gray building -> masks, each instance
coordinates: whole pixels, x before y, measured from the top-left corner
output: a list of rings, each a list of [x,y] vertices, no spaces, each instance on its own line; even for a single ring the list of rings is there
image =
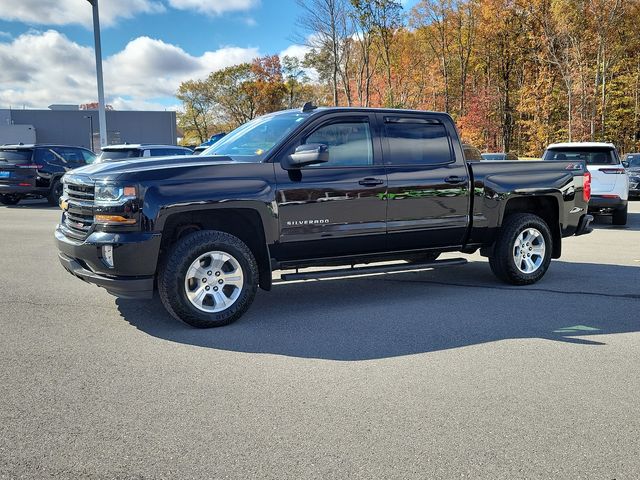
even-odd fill
[[[52,105],[49,110],[20,110],[0,109],[0,144],[13,143],[50,143],[79,146],[91,148],[95,151],[100,149],[98,110],[80,110],[78,106],[60,105]],[[135,143],[149,143],[175,145],[177,141],[176,114],[172,111],[122,111],[108,110],[106,114],[108,144]]]

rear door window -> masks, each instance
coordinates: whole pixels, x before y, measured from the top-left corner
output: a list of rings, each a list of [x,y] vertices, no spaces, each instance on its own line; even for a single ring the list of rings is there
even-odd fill
[[[59,157],[54,153],[52,149],[48,148],[36,148],[34,157],[35,163],[40,164],[58,165],[62,165],[63,163]]]
[[[453,158],[450,139],[444,124],[435,121],[417,118],[384,117],[384,128],[388,147],[385,163],[396,165],[422,165],[451,163]]]
[[[86,165],[86,163],[80,149],[72,147],[55,147],[52,149],[60,158],[62,165],[68,168],[77,168]]]

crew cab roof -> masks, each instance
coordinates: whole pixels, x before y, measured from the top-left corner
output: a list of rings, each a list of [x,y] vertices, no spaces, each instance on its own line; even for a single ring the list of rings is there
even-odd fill
[[[302,112],[312,115],[316,113],[341,112],[361,112],[382,113],[405,114],[409,114],[424,113],[438,115],[448,115],[448,114],[441,112],[406,109],[383,108],[361,107],[345,107],[334,106],[330,107],[319,107],[307,112]],[[300,109],[290,109],[272,113],[267,115],[275,115],[287,113],[300,113]]]

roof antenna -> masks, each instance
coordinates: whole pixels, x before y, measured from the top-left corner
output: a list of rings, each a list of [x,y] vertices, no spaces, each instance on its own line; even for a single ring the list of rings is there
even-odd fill
[[[317,106],[313,105],[313,102],[305,102],[301,110],[304,113],[310,112],[318,108]]]

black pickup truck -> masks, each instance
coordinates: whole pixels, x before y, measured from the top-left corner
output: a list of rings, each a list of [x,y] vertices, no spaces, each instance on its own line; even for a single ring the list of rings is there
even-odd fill
[[[196,327],[222,326],[239,318],[252,303],[258,286],[270,290],[273,270],[293,270],[280,276],[282,280],[338,277],[356,274],[416,270],[465,263],[464,259],[436,260],[442,251],[479,252],[489,258],[491,270],[503,281],[518,285],[534,283],[545,274],[552,258],[560,258],[562,237],[589,233],[592,216],[587,214],[591,180],[583,162],[466,162],[454,122],[448,114],[400,110],[349,108],[317,108],[308,104],[300,110],[283,111],[257,118],[234,131],[199,156],[158,158],[91,165],[66,174],[61,205],[64,212],[55,233],[61,264],[73,275],[107,289],[111,294],[131,298],[151,298],[156,287],[166,309],[176,318]]]

